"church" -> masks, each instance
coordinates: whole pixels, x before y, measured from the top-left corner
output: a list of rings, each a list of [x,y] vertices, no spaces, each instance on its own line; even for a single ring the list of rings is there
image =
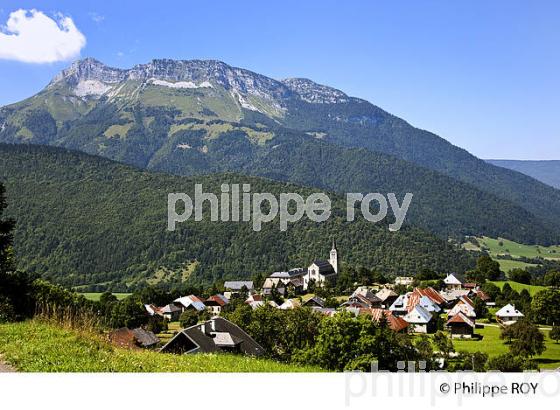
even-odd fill
[[[311,281],[312,281],[318,286],[323,286],[327,281],[331,283],[335,283],[338,273],[338,254],[334,240],[333,241],[332,248],[330,252],[328,260],[314,260],[308,268],[307,273],[304,277],[304,290],[307,290]]]

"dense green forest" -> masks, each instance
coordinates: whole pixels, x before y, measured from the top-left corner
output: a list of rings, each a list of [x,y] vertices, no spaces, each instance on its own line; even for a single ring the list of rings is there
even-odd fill
[[[193,284],[207,283],[227,278],[239,278],[308,264],[312,259],[327,256],[331,239],[335,238],[344,264],[374,268],[386,274],[413,274],[424,267],[442,272],[454,270],[461,271],[474,265],[472,257],[424,231],[406,226],[401,231],[390,233],[386,224],[373,224],[360,218],[352,223],[345,222],[345,202],[333,195],[333,216],[325,223],[312,223],[306,218],[290,226],[286,232],[279,232],[277,221],[263,225],[262,231],[255,233],[249,223],[214,223],[206,216],[203,222],[190,221],[179,225],[175,232],[167,231],[167,193],[184,191],[192,196],[195,182],[203,184],[205,192],[219,192],[221,183],[251,183],[251,192],[297,192],[305,197],[312,193],[311,189],[265,179],[228,174],[193,177],[182,177],[144,171],[102,158],[56,148],[27,145],[0,145],[0,178],[6,187],[8,203],[7,214],[15,218],[15,251],[20,268],[67,286],[83,286],[84,290],[126,290],[140,288],[147,283],[174,284],[184,281]]]
[[[232,172],[269,178],[337,192],[413,192],[415,197],[408,221],[445,239],[466,235],[504,237],[523,243],[554,244],[560,242],[560,191],[521,174],[489,164],[433,134],[416,128],[366,101],[347,96],[340,91],[300,79],[278,81],[245,70],[235,69],[221,62],[157,60],[150,64],[133,68],[134,76],[129,78],[126,70],[115,70],[91,58],[76,63],[38,94],[21,102],[0,108],[0,142],[54,145],[102,156],[142,168],[186,175]],[[191,75],[208,80],[212,87],[181,89],[154,85],[148,77],[141,77],[152,68],[160,68],[186,78]],[[75,94],[76,83],[89,79],[108,82],[113,92],[102,96],[82,96]]]
[[[345,148],[278,125],[268,121],[265,116],[251,113],[240,124],[216,119],[184,118],[177,120],[181,113],[173,108],[134,106],[121,110],[113,104],[102,104],[57,131],[50,124],[48,112],[39,110],[29,112],[25,119],[26,129],[38,130],[42,136],[38,143],[48,141],[61,146],[103,156],[138,167],[181,175],[196,175],[220,172],[232,172],[290,182],[340,193],[353,192],[395,192],[400,198],[409,191],[415,195],[408,217],[410,223],[444,238],[453,237],[458,239],[465,235],[482,235],[507,237],[519,242],[548,244],[560,242],[558,232],[527,210],[495,195],[434,171],[388,155],[362,148]],[[120,118],[125,114],[134,119],[125,130],[126,135],[108,139],[104,132],[114,126],[121,126],[126,122]]]

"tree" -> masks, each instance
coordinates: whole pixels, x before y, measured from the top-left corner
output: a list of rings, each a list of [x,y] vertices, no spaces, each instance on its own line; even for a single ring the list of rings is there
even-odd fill
[[[525,370],[531,370],[537,368],[534,362],[526,360],[518,356],[516,356],[510,352],[490,358],[488,362],[488,370],[494,371],[509,372],[521,372]]]
[[[531,357],[542,354],[546,348],[544,335],[538,328],[538,327],[527,320],[521,320],[511,325],[506,327],[502,330],[501,339],[507,338],[510,342],[509,347],[512,354],[516,356],[527,357]]]
[[[514,268],[516,269],[513,269],[508,273],[509,279],[515,282],[526,284],[530,284],[532,279],[532,277],[530,273],[523,269],[518,268]]]
[[[488,361],[488,354],[481,352],[467,353],[469,352],[460,352],[454,361],[451,365],[449,369],[451,371],[467,371],[482,372],[486,371],[486,365]]]
[[[113,308],[112,309],[109,321],[112,328],[124,327],[135,328],[147,323],[149,322],[149,317],[141,301],[135,296],[132,295],[116,303],[112,304]]]
[[[450,353],[455,351],[452,341],[445,333],[441,331],[437,331],[433,336],[433,340],[436,347],[442,354],[444,358],[449,358]]]
[[[489,282],[485,282],[481,287],[482,291],[485,293],[494,301],[500,296],[501,292],[500,288],[493,283]]]
[[[544,277],[544,281],[545,285],[555,288],[559,288],[560,286],[560,271],[554,270],[550,270],[552,271],[547,272]]]
[[[477,318],[483,318],[487,316],[488,314],[488,309],[485,301],[478,297],[475,297],[473,301],[474,305],[474,308],[476,315]]]
[[[188,309],[181,313],[179,320],[181,327],[186,328],[196,325],[199,321],[199,316],[198,312],[194,309]]]
[[[533,320],[537,323],[549,325],[555,325],[560,324],[560,291],[552,289],[547,289],[539,292],[534,296],[531,305],[531,309]]]
[[[482,255],[477,261],[477,265],[476,269],[479,273],[482,278],[493,281],[499,279],[502,274],[500,270],[500,266],[498,262],[493,260],[490,256],[486,255]],[[480,281],[484,283],[484,280]]]
[[[550,339],[555,340],[555,341],[557,344],[559,339],[560,341],[560,326],[553,326],[549,333],[549,335]]]

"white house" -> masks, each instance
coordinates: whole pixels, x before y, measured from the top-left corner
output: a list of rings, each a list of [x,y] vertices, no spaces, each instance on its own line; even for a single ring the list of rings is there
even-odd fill
[[[314,281],[316,286],[322,286],[327,282],[335,282],[338,274],[338,255],[335,243],[333,240],[333,244],[328,261],[322,260],[316,260],[308,267],[307,274],[303,277],[304,279],[303,289],[307,290],[311,281]]]
[[[394,282],[396,286],[397,285],[411,286],[414,280],[414,278],[412,277],[406,276],[408,277],[403,276],[399,276],[397,277],[396,277]]]
[[[418,333],[431,333],[434,329],[433,323],[433,318],[432,314],[418,304],[402,318],[411,325],[413,332]]]
[[[206,307],[203,301],[199,298],[193,295],[188,295],[190,296],[179,297],[172,302],[182,310],[180,311],[184,311],[187,309],[193,308],[198,311],[205,311]]]
[[[476,318],[476,313],[474,307],[468,303],[464,301],[459,301],[448,313],[448,318],[450,318],[461,313],[471,320]]]
[[[460,277],[457,274],[449,273],[444,280],[444,283],[446,287],[446,289],[451,290],[458,290],[462,288],[463,284],[463,283]]]
[[[508,304],[502,308],[496,313],[497,321],[505,325],[509,325],[515,323],[525,316],[511,304]]]

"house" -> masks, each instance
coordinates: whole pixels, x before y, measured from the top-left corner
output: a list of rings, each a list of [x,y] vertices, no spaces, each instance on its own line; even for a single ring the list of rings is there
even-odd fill
[[[347,307],[368,308],[380,308],[382,303],[381,299],[376,296],[370,289],[364,286],[357,288],[349,298],[347,302],[346,302],[341,305]]]
[[[513,324],[525,316],[511,304],[507,304],[507,305],[501,308],[496,314],[497,321],[502,324],[507,325]]]
[[[160,315],[169,321],[175,321],[179,320],[180,314],[182,313],[182,309],[174,304],[170,304],[158,309]]]
[[[413,309],[403,316],[403,319],[411,325],[413,332],[418,333],[432,333],[435,329],[435,323],[433,319],[433,315],[425,309],[419,305],[416,305]]]
[[[397,276],[394,281],[395,285],[411,286],[413,284],[414,280],[414,278],[412,277],[406,276],[408,277],[401,276]]]
[[[217,294],[210,297],[204,301],[204,305],[205,305],[208,312],[215,316],[219,316],[221,313],[224,306],[230,302],[223,294]]]
[[[473,305],[470,304],[464,301],[459,301],[448,313],[448,318],[452,318],[454,316],[461,314],[473,321],[476,319],[476,313]]]
[[[244,292],[253,293],[254,289],[253,281],[246,281],[241,280],[237,281],[224,281],[224,288],[225,290],[224,295],[228,300],[234,297],[239,295]]]
[[[474,320],[466,315],[462,312],[458,312],[458,313],[451,316],[447,321],[446,326],[452,338],[472,338],[473,334],[474,334],[475,324]]]
[[[315,296],[314,296],[303,303],[303,306],[315,308],[323,308],[325,307],[325,303],[324,300],[319,297]]]
[[[335,243],[333,240],[332,248],[330,252],[328,260],[316,260],[312,262],[307,271],[307,274],[303,276],[304,281],[303,286],[303,290],[307,290],[312,282],[317,286],[322,286],[328,282],[332,283],[335,282],[338,274],[338,254]]]
[[[475,297],[477,297],[483,301],[488,307],[495,306],[495,302],[493,302],[491,297],[483,291],[481,290],[477,290],[475,294]]]
[[[443,305],[447,302],[446,301],[441,294],[431,287],[423,288],[418,288],[418,287],[413,290],[413,294],[417,295],[421,297],[424,296],[428,298],[435,304],[441,307]]]
[[[409,295],[412,293],[408,293],[403,295],[399,295],[397,298],[389,308],[389,309],[394,315],[398,316],[402,316],[408,313],[407,307],[408,305],[408,301]]]
[[[253,356],[260,356],[264,354],[265,350],[243,330],[231,322],[223,318],[216,317],[209,320],[182,330],[175,335],[160,351],[166,353],[184,354],[225,352],[236,353]]]
[[[442,309],[441,309],[439,305],[435,303],[432,299],[425,295],[421,295],[417,292],[413,292],[409,297],[407,301],[407,312],[409,312],[417,305],[422,307],[429,312],[434,313],[440,313]]]
[[[265,280],[262,287],[262,291],[263,295],[268,296],[272,295],[274,288],[279,295],[284,296],[286,292],[286,288],[283,282],[278,278],[273,278],[269,277],[265,279]]]
[[[188,309],[194,309],[200,312],[205,310],[206,308],[202,299],[194,295],[188,295],[190,296],[179,297],[172,302],[181,309],[181,313]]]
[[[381,307],[385,309],[389,308],[397,298],[398,294],[392,290],[388,288],[383,288],[377,292],[376,295],[381,301]]]
[[[141,328],[131,329],[124,327],[111,331],[108,335],[110,342],[120,347],[133,348],[153,348],[160,342],[153,332]]]
[[[284,295],[287,290],[297,293],[302,293],[304,286],[304,277],[308,271],[302,268],[295,268],[288,271],[275,272],[265,279],[262,289],[264,295],[269,295],[272,293],[272,289],[275,287],[279,294]]]
[[[407,330],[410,324],[401,317],[393,315],[391,311],[386,309],[374,308],[373,309],[369,309],[367,313],[371,315],[374,322],[379,322],[383,316],[384,316],[390,329],[396,332],[403,332]]]
[[[447,306],[451,306],[458,302],[461,297],[470,295],[473,293],[469,290],[465,289],[452,289],[450,290],[445,290],[440,292],[440,296],[444,299]]]
[[[454,273],[449,273],[444,280],[444,283],[447,290],[457,290],[462,289],[464,281],[461,275]]]
[[[283,310],[292,309],[299,307],[301,307],[301,303],[299,299],[286,299],[278,308]]]

